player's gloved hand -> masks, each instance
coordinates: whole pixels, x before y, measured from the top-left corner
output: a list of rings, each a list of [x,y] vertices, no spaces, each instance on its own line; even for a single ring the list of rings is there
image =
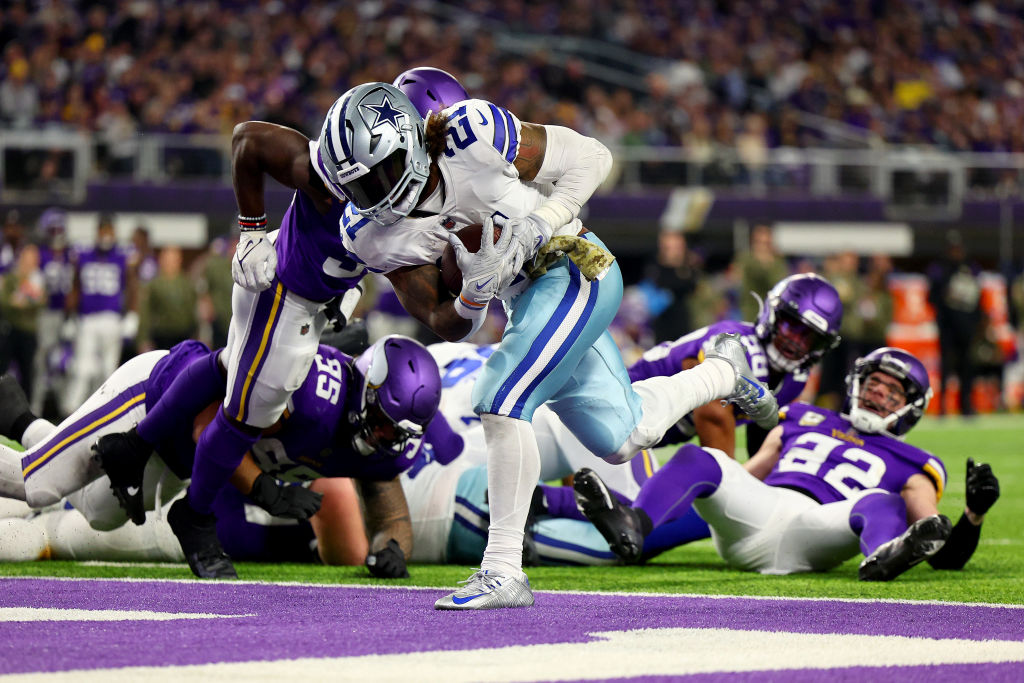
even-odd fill
[[[302,520],[309,519],[320,509],[323,495],[301,486],[280,485],[274,477],[262,472],[254,482],[248,498],[272,515],[285,518]]]
[[[531,260],[537,253],[552,237],[553,229],[547,222],[534,214],[530,214],[524,217],[507,219],[502,226],[503,230],[511,231],[516,241],[520,246],[524,260]],[[518,268],[522,267],[521,261]]]
[[[246,230],[241,232],[232,263],[232,276],[235,283],[250,291],[257,292],[267,289],[271,284],[276,274],[277,259],[275,247],[267,237],[265,230]]]
[[[372,575],[379,578],[409,578],[403,551],[396,539],[390,539],[384,548],[367,556],[365,564]]]
[[[996,501],[1000,494],[999,483],[989,464],[975,464],[972,458],[968,458],[966,476],[966,507],[973,513],[977,515],[984,515]]]
[[[449,233],[447,237],[454,250],[458,267],[463,277],[463,286],[461,292],[461,298],[464,302],[477,308],[485,306],[489,300],[508,285],[514,277],[514,273],[509,276],[509,259],[513,256],[510,252],[513,244],[513,235],[511,230],[503,230],[496,243],[490,237],[493,233],[493,220],[489,217],[484,220],[480,248],[476,253],[470,253],[454,233]]]

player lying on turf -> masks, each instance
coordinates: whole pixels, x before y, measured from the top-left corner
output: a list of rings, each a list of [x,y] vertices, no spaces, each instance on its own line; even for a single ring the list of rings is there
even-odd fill
[[[443,370],[441,412],[459,436],[432,423],[401,480],[411,511],[413,535],[413,561],[479,563],[486,541],[488,517],[484,440],[479,417],[473,411],[472,386],[494,346],[440,343],[428,349]],[[343,479],[315,479],[310,488],[324,494],[323,507],[307,522],[273,517],[251,503],[233,487],[225,487],[214,501],[218,532],[229,555],[235,559],[263,561],[302,561],[320,559],[329,564],[361,564],[366,556],[366,539],[352,483]],[[3,560],[38,559],[41,553],[55,559],[182,560],[183,555],[162,513],[150,511],[143,526],[123,525],[125,518],[103,477],[75,494],[75,503],[82,511],[61,507],[28,519],[12,518],[5,521]],[[531,523],[531,556],[541,563],[606,564],[618,561],[598,532],[579,513],[570,488],[560,487],[539,503],[537,523]],[[656,470],[656,463],[646,451],[621,467],[597,461],[548,408],[541,407],[535,421],[542,458],[542,476],[553,480],[567,475],[589,463],[618,489],[635,496],[642,482]],[[398,559],[378,555],[370,570],[380,577],[404,574],[404,561],[398,573],[388,573]],[[145,479],[150,497],[156,497],[152,485],[162,477],[153,469],[163,465],[157,457],[150,461]],[[183,486],[172,473],[163,473],[163,501]],[[266,453],[265,439],[257,444],[256,453]],[[111,531],[96,531],[88,523],[105,528],[118,527]]]
[[[407,513],[396,474],[409,465],[441,397],[437,365],[422,346],[408,337],[385,337],[355,360],[331,347],[320,346],[315,363],[291,401],[291,408],[276,430],[267,433],[250,454],[260,467],[283,479],[349,475],[358,477],[370,519],[372,552],[378,552],[394,538],[407,555],[411,544]],[[157,450],[180,484],[191,470],[195,416],[224,393],[223,378],[207,387],[190,380],[209,372],[191,373],[195,364],[217,364],[216,354],[197,342],[184,342],[168,352],[146,353],[121,367],[82,408],[23,454],[0,448],[3,495],[25,500],[36,509],[57,502],[65,495],[85,514],[90,508],[87,501],[76,500],[76,491],[103,474],[89,447],[105,434],[114,434],[147,417],[160,417],[169,437],[159,439]],[[144,509],[154,507],[160,468],[147,465],[151,448],[119,440],[103,462],[113,489],[135,523],[144,521]],[[298,487],[281,487],[249,462],[234,474],[246,492],[271,512],[304,518],[315,512],[310,495]],[[193,529],[176,525],[173,506],[167,516],[195,573],[229,578],[235,573],[228,557],[218,547],[218,557],[195,557],[187,542]],[[26,406],[17,416],[6,420],[9,436],[30,442],[39,430]],[[191,393],[185,400],[166,402],[157,399],[178,390]],[[195,410],[166,414],[166,406],[192,404]],[[126,520],[123,512],[117,520],[89,521],[106,529]],[[458,439],[440,420],[434,428]],[[118,483],[122,480],[143,482],[138,489]],[[191,546],[210,547],[205,538]]]
[[[692,505],[709,526],[719,555],[736,568],[775,574],[827,570],[862,552],[866,556],[858,569],[861,580],[890,580],[927,558],[935,568],[962,568],[977,547],[983,517],[999,495],[998,483],[989,466],[968,462],[967,507],[955,528],[936,506],[946,484],[945,468],[938,458],[901,440],[923,415],[932,394],[924,365],[906,351],[885,346],[859,359],[847,377],[848,393],[843,415],[801,403],[789,405],[757,454],[743,466],[716,450],[686,445],[647,482],[630,508],[617,502],[597,475],[583,469],[573,483],[586,513],[617,550],[642,548],[642,535],[682,517]],[[619,542],[623,535],[635,536],[638,528],[642,534],[631,543]],[[635,560],[639,553],[624,559]]]
[[[809,370],[840,341],[838,331],[842,320],[843,308],[837,291],[826,279],[812,273],[789,276],[778,282],[768,293],[755,322],[722,321],[687,334],[674,341],[662,343],[646,351],[641,358],[629,368],[630,379],[634,382],[657,376],[664,376],[694,367],[701,362],[719,333],[739,334],[751,368],[757,379],[771,388],[780,407],[797,399],[806,385]],[[766,433],[732,405],[713,401],[686,414],[665,436],[662,443],[679,443],[697,436],[702,446],[716,448],[734,458],[736,426],[747,425],[747,445],[750,452],[754,452]]]

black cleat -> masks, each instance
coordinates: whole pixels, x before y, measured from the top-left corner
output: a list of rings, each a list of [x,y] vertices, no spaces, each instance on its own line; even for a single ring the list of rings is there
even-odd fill
[[[146,465],[154,449],[137,434],[134,427],[127,432],[110,433],[103,436],[92,446],[93,458],[100,466],[109,479],[113,493],[134,524],[141,525],[145,523],[145,512],[143,492],[143,478]]]
[[[594,525],[609,544],[611,550],[626,563],[636,563],[641,556],[645,536],[644,525],[639,513],[632,508],[621,504],[596,473],[588,468],[582,468],[574,475],[573,484],[576,501],[582,512]]]
[[[927,559],[940,550],[952,532],[952,524],[947,516],[939,514],[923,518],[915,522],[901,535],[881,545],[869,556],[864,559],[858,569],[859,579],[863,581],[890,581],[914,566]]]
[[[19,442],[22,437],[22,433],[15,434],[15,424],[24,415],[30,411],[29,402],[21,386],[14,376],[10,374],[3,374],[0,378],[0,435]]]
[[[239,578],[229,556],[224,552],[216,533],[216,519],[214,515],[206,515],[196,512],[190,505],[186,496],[174,502],[167,515],[168,524],[178,539],[190,568],[197,577],[217,579]]]

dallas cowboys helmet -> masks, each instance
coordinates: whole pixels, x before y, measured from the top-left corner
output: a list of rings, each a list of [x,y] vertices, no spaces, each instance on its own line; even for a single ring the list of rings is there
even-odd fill
[[[813,273],[791,275],[781,280],[771,289],[762,305],[755,324],[755,332],[765,349],[770,364],[774,370],[781,372],[794,372],[811,366],[841,341],[838,332],[842,318],[843,307],[836,289],[825,279]]]
[[[924,414],[933,395],[927,370],[921,361],[905,350],[893,347],[882,347],[856,360],[853,368],[846,377],[847,394],[842,413],[858,431],[869,433],[883,433],[899,438],[908,433],[918,422]],[[903,407],[884,416],[867,409],[863,404],[862,389],[868,377],[878,370],[900,381],[907,401]]]
[[[353,440],[354,448],[363,455],[378,453],[397,457],[404,453],[408,444],[421,439],[427,426],[438,410],[441,393],[441,378],[436,362],[424,346],[413,339],[399,335],[390,335],[379,340],[353,361],[354,379],[358,384],[357,404],[347,417],[356,430]]]
[[[425,144],[423,119],[403,92],[389,84],[376,82],[356,86],[340,97],[330,109],[323,125],[313,164],[330,191],[341,199],[348,200],[359,214],[383,225],[393,224],[410,213],[417,204],[429,174],[430,160]]]
[[[403,72],[392,84],[406,94],[413,105],[425,119],[429,112],[438,112],[460,101],[469,99],[468,93],[455,77],[443,70],[431,67],[418,67]]]

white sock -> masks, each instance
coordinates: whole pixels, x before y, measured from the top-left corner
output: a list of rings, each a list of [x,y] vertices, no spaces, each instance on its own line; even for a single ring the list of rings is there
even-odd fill
[[[42,418],[38,418],[25,429],[21,443],[27,449],[32,448],[49,436],[52,432],[56,430],[56,426],[51,422]]]
[[[481,565],[482,569],[519,576],[522,572],[522,554],[525,525],[534,489],[538,482],[541,469],[540,456],[531,424],[525,421],[499,415],[485,414],[481,416],[487,444],[488,488],[490,519],[487,545]]]
[[[657,376],[632,383],[633,390],[642,398],[642,418],[623,445],[607,460],[620,463],[628,460],[641,450],[652,446],[657,443],[669,428],[693,410],[714,400],[722,399],[732,393],[736,380],[735,371],[730,363],[720,358],[709,358],[694,367],[671,376]]]

